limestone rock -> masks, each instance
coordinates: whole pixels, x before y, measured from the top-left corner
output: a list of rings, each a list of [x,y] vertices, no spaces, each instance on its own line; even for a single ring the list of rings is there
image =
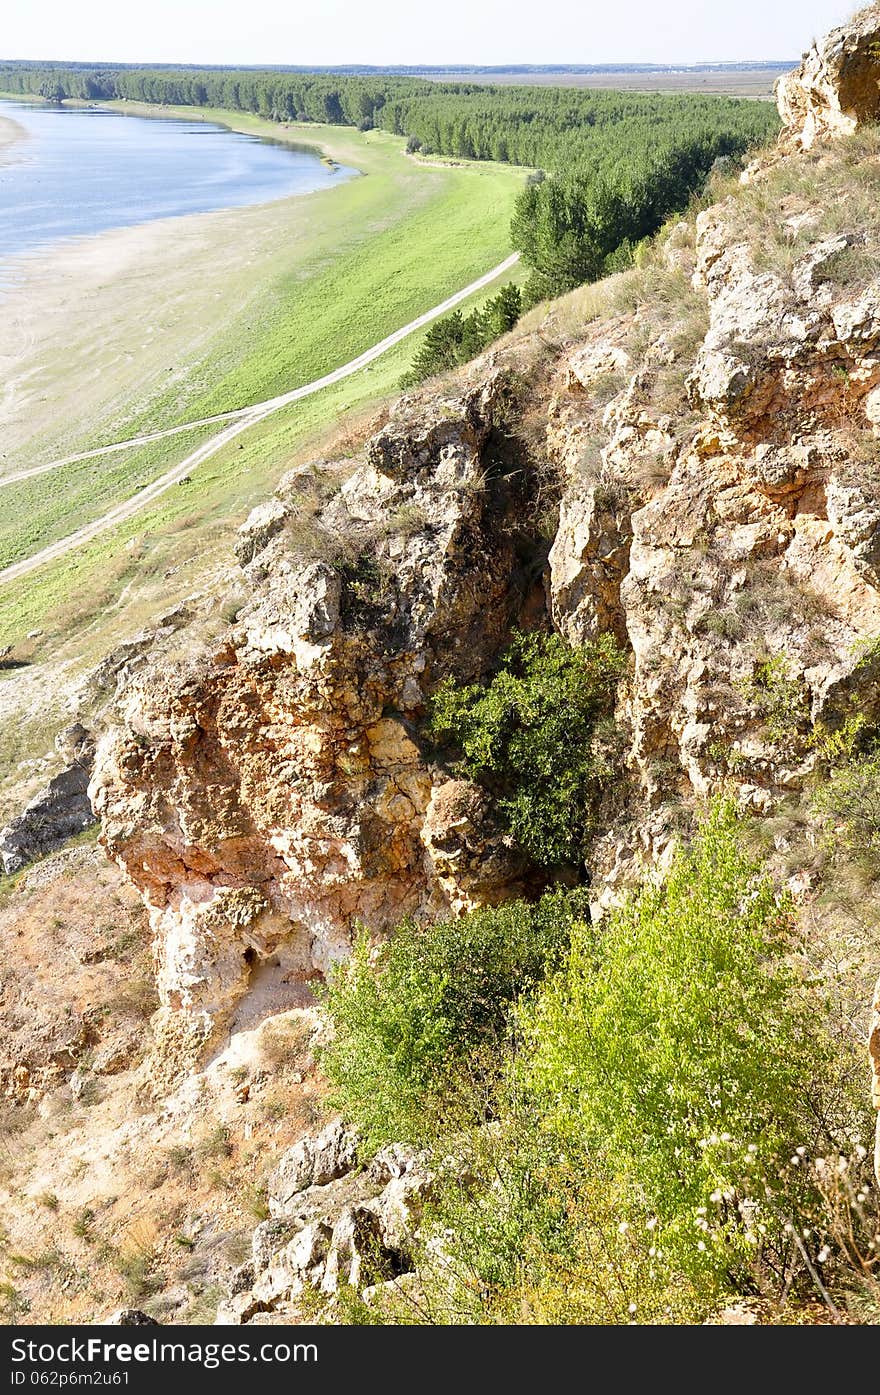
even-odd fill
[[[248,987],[253,966],[277,960],[292,987],[347,955],[355,919],[382,931],[405,915],[444,904],[444,891],[423,850],[422,831],[432,792],[432,774],[410,726],[410,713],[423,710],[427,694],[448,672],[469,680],[487,669],[525,600],[513,538],[521,525],[514,496],[492,495],[484,454],[507,391],[504,374],[488,371],[454,398],[407,398],[367,446],[365,462],[339,475],[315,519],[328,554],[319,560],[306,556],[284,518],[295,505],[300,477],[286,484],[276,503],[251,516],[239,545],[251,593],[224,642],[171,662],[160,655],[132,670],[118,701],[116,719],[99,743],[91,795],[102,822],[102,842],[139,888],[151,915],[162,1007],[155,1026],[164,1075],[185,1070],[206,1051]]]
[[[364,1169],[356,1168],[351,1132],[340,1120],[316,1134],[307,1136],[285,1156],[269,1183],[270,1205],[284,1211],[285,1219],[262,1222],[252,1234],[252,1260],[227,1281],[227,1295],[219,1306],[216,1321],[222,1325],[250,1323],[286,1312],[295,1320],[298,1300],[308,1291],[330,1301],[344,1284],[363,1291],[402,1277],[413,1269],[410,1254],[433,1183],[433,1174],[421,1152],[397,1143],[381,1148]]]
[[[828,480],[827,493],[828,518],[851,555],[855,566],[872,587],[880,588],[880,500],[868,483],[845,483],[833,476]]]
[[[880,117],[880,56],[877,51],[880,40],[880,6],[874,4],[861,10],[845,23],[814,43],[804,55],[800,66],[776,81],[777,103],[788,140],[801,149],[808,150],[820,139],[848,134],[862,124],[875,121]]]
[[[296,1227],[284,1221],[270,1219],[260,1223],[252,1233],[252,1267],[256,1275],[267,1267],[273,1255],[281,1249],[296,1234]]]
[[[317,1135],[307,1135],[283,1155],[268,1184],[270,1215],[278,1220],[289,1216],[297,1194],[312,1186],[324,1186],[351,1171],[357,1159],[358,1135],[340,1120],[334,1120]]]
[[[450,780],[434,787],[425,815],[421,836],[433,874],[454,911],[463,911],[509,898],[516,890],[524,869],[523,858],[512,845],[493,810],[490,798],[482,788],[465,780]]]
[[[346,1208],[337,1220],[332,1232],[327,1259],[320,1285],[322,1293],[329,1295],[335,1293],[343,1284],[359,1289],[392,1277],[395,1272],[396,1256],[385,1244],[380,1220],[375,1211],[366,1204]]]
[[[613,492],[601,484],[586,483],[564,495],[561,503],[558,529],[549,557],[550,610],[556,627],[573,644],[582,644],[609,630],[622,639],[625,631],[620,601],[620,586],[628,567],[631,534],[629,497],[625,491]]]

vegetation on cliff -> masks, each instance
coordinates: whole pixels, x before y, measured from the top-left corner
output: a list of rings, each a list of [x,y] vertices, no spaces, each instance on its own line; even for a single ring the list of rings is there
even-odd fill
[[[609,634],[575,650],[558,635],[517,635],[489,683],[460,687],[448,679],[435,693],[431,726],[435,736],[460,748],[466,774],[484,784],[496,797],[497,807],[514,842],[542,867],[582,863],[589,837],[595,830],[595,814],[602,795],[619,770],[618,745],[612,717],[617,684],[627,660]]]
[[[534,908],[489,912],[391,943],[371,970],[365,948],[326,1000],[337,1037],[326,1058],[344,1112],[371,1124],[370,1141],[380,1142],[421,1121],[420,1141],[434,1137],[440,1178],[432,1228],[420,1262],[428,1300],[419,1312],[403,1298],[391,1320],[506,1322],[660,1322],[700,1320],[731,1297],[804,1298],[871,1279],[854,1261],[854,1252],[870,1255],[879,1229],[876,1203],[865,1175],[870,1122],[858,1042],[836,1022],[829,989],[815,973],[788,894],[779,892],[743,848],[740,822],[728,802],[710,810],[691,845],[680,852],[664,880],[648,882],[596,925],[584,905],[554,892]],[[514,927],[516,945],[529,918],[554,949],[517,993],[496,935]],[[494,955],[469,974],[470,952],[491,927]],[[490,1073],[480,1048],[492,1044]]]

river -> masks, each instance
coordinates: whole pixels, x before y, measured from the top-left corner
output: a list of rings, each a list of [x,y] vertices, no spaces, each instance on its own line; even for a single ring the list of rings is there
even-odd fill
[[[314,152],[250,136],[202,121],[144,118],[98,107],[78,108],[0,100],[0,114],[24,129],[25,137],[0,148],[0,260],[61,240],[168,217],[256,204],[327,188],[357,173],[352,169],[324,164]]]

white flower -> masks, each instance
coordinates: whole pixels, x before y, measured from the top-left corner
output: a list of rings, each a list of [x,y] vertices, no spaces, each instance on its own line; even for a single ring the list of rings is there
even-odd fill
[[[629,1228],[628,1222],[622,1221],[618,1226],[618,1233],[622,1235],[626,1234]]]
[[[831,1251],[827,1245],[823,1245],[823,1246],[818,1253],[817,1257],[818,1263],[825,1263],[830,1256]]]
[[[710,1200],[715,1203],[720,1202],[723,1198],[723,1192],[719,1189],[715,1189],[710,1195]]]
[[[705,1251],[706,1247],[704,1240],[700,1240],[697,1245],[698,1251]]]
[[[631,1303],[628,1307],[628,1312],[631,1314],[635,1314],[637,1310],[637,1306],[635,1303]]]

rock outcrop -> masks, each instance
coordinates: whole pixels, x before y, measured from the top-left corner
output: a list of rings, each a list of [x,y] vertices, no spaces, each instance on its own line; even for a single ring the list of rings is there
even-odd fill
[[[27,805],[21,813],[0,831],[0,868],[6,876],[19,871],[31,862],[60,848],[73,837],[96,822],[87,794],[95,747],[92,736],[78,723],[62,733],[58,740],[59,749],[69,762]]]
[[[359,461],[320,462],[293,472],[242,528],[237,553],[250,594],[223,643],[191,644],[182,660],[143,663],[121,692],[117,725],[100,743],[91,790],[105,845],[142,893],[151,913],[161,1008],[156,1027],[167,1072],[184,1069],[214,1043],[257,967],[270,961],[289,984],[302,984],[345,955],[357,920],[382,933],[406,914],[429,916],[505,899],[521,889],[528,871],[505,836],[488,793],[440,768],[426,742],[423,723],[431,693],[448,674],[467,682],[487,674],[515,624],[552,626],[577,645],[610,631],[633,657],[615,714],[626,745],[626,805],[589,857],[597,908],[644,867],[670,855],[683,807],[725,789],[744,807],[766,813],[804,786],[819,759],[816,732],[835,733],[853,714],[880,715],[880,657],[863,642],[880,634],[880,231],[853,193],[852,166],[877,160],[868,148],[829,140],[820,159],[801,153],[819,138],[842,137],[878,114],[879,8],[871,8],[816,47],[778,89],[786,136],[725,199],[669,232],[649,270],[632,274],[605,318],[585,320],[577,343],[539,353],[559,355],[526,405],[513,401],[517,349],[500,350],[477,362],[450,398],[431,391],[402,399]],[[297,1273],[325,1264],[333,1234],[318,1226],[296,1249]],[[534,498],[560,506],[554,530],[530,506]],[[315,1159],[291,1159],[294,1197]],[[364,1218],[349,1215],[348,1257]],[[532,445],[514,451],[519,429]]]
[[[785,138],[797,147],[808,151],[821,138],[850,134],[861,124],[876,121],[880,115],[880,49],[877,42],[880,29],[880,5],[871,5],[860,11],[844,24],[814,43],[804,55],[800,67],[782,76],[776,84],[777,103],[785,126]]]
[[[257,1321],[300,1321],[303,1295],[310,1294],[312,1304],[330,1304],[341,1287],[351,1287],[375,1303],[384,1288],[396,1295],[416,1278],[411,1255],[424,1205],[431,1191],[433,1177],[420,1154],[399,1145],[382,1148],[365,1167],[356,1165],[357,1138],[337,1120],[316,1135],[307,1135],[284,1156],[269,1180],[268,1193],[271,1218],[254,1229],[251,1256],[234,1277],[229,1295],[221,1302],[216,1320],[219,1325],[241,1325]]]
[[[403,400],[392,419],[371,441],[359,467],[330,466],[286,478],[270,508],[260,507],[243,527],[238,551],[252,592],[225,645],[199,648],[179,663],[154,664],[136,672],[120,699],[120,724],[101,741],[90,794],[102,822],[102,841],[144,894],[154,926],[161,1013],[157,1028],[168,1070],[180,1069],[203,1053],[247,987],[253,966],[273,960],[291,984],[305,981],[347,953],[356,919],[379,931],[408,914],[444,907],[449,847],[434,799],[427,842],[422,840],[435,780],[419,730],[427,696],[447,673],[469,680],[485,672],[524,606],[531,583],[517,551],[523,488],[494,454],[508,391],[502,374],[489,372],[453,399]],[[501,871],[497,858],[483,873],[495,895]],[[481,872],[474,869],[469,894],[479,901]]]

